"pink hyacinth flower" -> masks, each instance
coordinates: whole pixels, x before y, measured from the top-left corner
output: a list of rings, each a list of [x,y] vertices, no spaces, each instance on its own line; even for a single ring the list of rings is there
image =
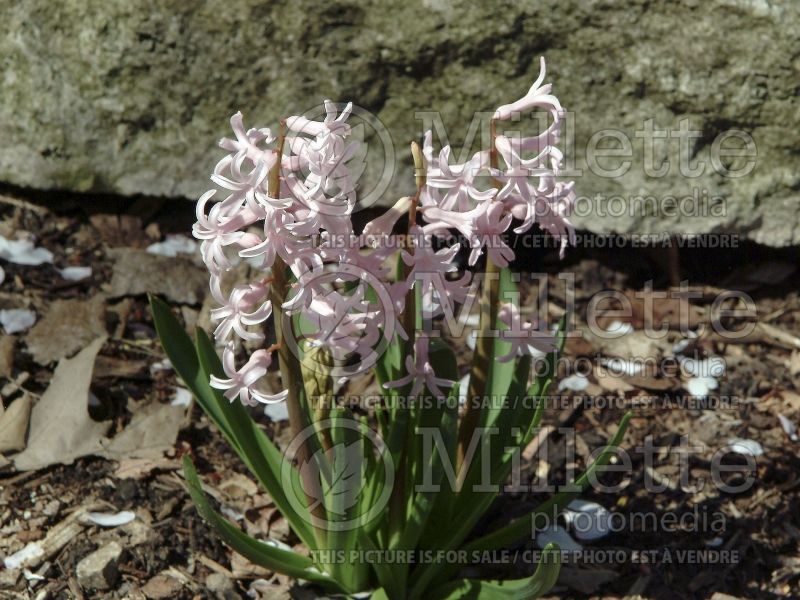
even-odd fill
[[[261,403],[266,404],[279,402],[285,400],[288,394],[288,389],[276,394],[265,394],[254,389],[254,385],[265,376],[272,361],[271,354],[268,350],[258,350],[251,355],[248,361],[240,370],[236,370],[235,355],[232,342],[224,349],[222,362],[224,371],[229,379],[224,379],[213,375],[209,378],[211,387],[221,390],[225,390],[224,396],[232,402],[238,397],[244,405],[255,406]]]

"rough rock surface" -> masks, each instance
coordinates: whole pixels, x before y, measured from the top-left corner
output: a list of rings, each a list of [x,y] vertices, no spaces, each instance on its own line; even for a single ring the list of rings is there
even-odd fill
[[[220,154],[214,141],[226,133],[228,116],[241,108],[248,124],[273,125],[278,116],[308,110],[324,98],[353,100],[379,117],[390,133],[402,162],[388,182],[387,201],[411,189],[407,142],[421,134],[423,120],[414,112],[438,110],[457,152],[475,110],[489,110],[522,94],[537,76],[539,55],[545,55],[558,96],[574,115],[574,143],[569,146],[581,195],[620,194],[624,200],[584,202],[576,222],[594,231],[638,233],[732,231],[770,245],[800,244],[800,154],[800,6],[793,0],[685,0],[490,2],[438,0],[311,1],[211,0],[204,2],[113,0],[102,2],[32,0],[0,4],[3,100],[0,104],[0,180],[22,186],[194,198],[207,187],[207,175]],[[751,134],[758,152],[753,170],[741,178],[724,177],[710,160],[715,138],[732,128]],[[611,170],[621,158],[599,158],[586,146],[593,134],[602,129],[619,129],[632,140],[632,163],[624,176],[603,178],[586,168],[586,160]],[[685,157],[706,162],[702,175],[687,178],[678,167],[681,120],[700,137],[686,137]],[[645,171],[646,139],[634,135],[651,118],[655,129],[672,131],[671,137],[655,140],[651,175]],[[385,153],[369,160],[363,182],[370,188],[382,176]],[[672,217],[666,196],[695,196],[696,209],[683,202],[684,217]],[[666,157],[672,164],[663,176],[652,175]],[[655,197],[651,204],[635,200],[639,195]],[[732,166],[741,172],[746,156]],[[606,138],[598,146],[619,144]],[[380,145],[373,135],[371,149]]]

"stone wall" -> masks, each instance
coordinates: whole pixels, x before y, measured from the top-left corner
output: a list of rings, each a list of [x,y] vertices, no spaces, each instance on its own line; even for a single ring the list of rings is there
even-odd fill
[[[278,117],[312,108],[324,98],[354,101],[384,123],[402,159],[384,196],[389,201],[412,187],[406,143],[422,133],[418,111],[437,111],[457,149],[476,110],[489,110],[522,94],[536,77],[540,54],[547,58],[549,75],[562,102],[572,113],[569,152],[581,195],[588,197],[575,221],[591,231],[633,233],[737,232],[769,245],[800,244],[800,5],[794,0],[513,1],[387,0],[272,1],[258,0],[29,0],[0,3],[0,48],[3,89],[0,105],[0,181],[37,188],[194,198],[208,187],[207,175],[220,154],[214,142],[227,131],[229,115],[241,109],[248,124],[274,125]],[[743,138],[719,135],[738,129],[751,136],[757,152],[752,170],[741,178],[721,175],[726,165],[742,173],[748,157],[712,162],[715,139],[725,147],[743,147]],[[625,143],[591,136],[604,129],[619,130],[631,141],[631,165],[623,175],[608,177],[598,171],[620,166],[621,158],[598,158],[592,147]],[[680,124],[700,137],[686,137],[684,156],[701,174],[689,178],[680,168]],[[668,197],[698,196],[696,210],[683,201],[685,216],[671,216]],[[384,173],[380,161],[369,157],[364,181],[371,185]],[[594,194],[619,195],[633,211],[614,200],[610,204]],[[653,125],[652,149],[647,149],[647,121]],[[667,173],[654,175],[669,160]]]

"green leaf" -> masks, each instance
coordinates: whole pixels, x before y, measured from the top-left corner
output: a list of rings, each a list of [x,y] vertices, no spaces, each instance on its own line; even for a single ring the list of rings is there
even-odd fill
[[[531,600],[539,597],[548,592],[556,582],[560,569],[560,553],[557,545],[549,543],[542,553],[541,559],[534,574],[529,578],[505,581],[482,581],[466,579],[446,584],[434,590],[430,595],[436,600],[460,600],[464,599],[485,600]]]
[[[383,587],[374,591],[370,597],[370,600],[389,600],[387,593]]]
[[[515,519],[505,526],[498,530],[467,543],[463,548],[466,552],[492,550],[510,547],[522,540],[533,531],[541,518],[557,514],[565,508],[568,503],[578,495],[579,491],[567,491],[557,494],[539,506],[529,515]],[[598,457],[573,484],[576,490],[581,490],[589,484],[589,479],[598,468],[606,464],[621,441],[632,414],[628,412],[621,421],[617,431],[610,442],[603,449]],[[451,563],[446,565],[429,564],[413,574],[414,588],[426,588],[433,579],[442,580],[457,569],[460,565]],[[466,528],[460,526],[456,532],[443,549],[452,550],[455,546],[452,539],[458,539]]]
[[[405,591],[404,587],[400,585],[395,576],[396,567],[388,562],[379,559],[374,561],[371,565],[375,573],[382,588],[373,594],[372,599],[379,598],[395,598],[402,597]],[[365,530],[358,531],[359,542],[365,551],[379,553],[380,548]]]
[[[204,493],[192,461],[188,456],[184,456],[183,468],[189,492],[200,514],[217,532],[223,540],[234,550],[252,562],[263,567],[292,577],[335,587],[340,591],[347,592],[345,588],[330,576],[315,569],[311,559],[285,549],[259,541],[247,535],[212,509]]]
[[[223,420],[231,430],[239,456],[271,496],[277,507],[303,542],[311,548],[317,547],[317,542],[310,524],[311,517],[303,502],[293,504],[286,495],[286,489],[290,487],[296,495],[301,493],[295,468],[287,470],[292,479],[289,483],[283,480],[286,470],[282,468],[286,458],[249,415],[244,406],[239,402],[229,402],[219,391],[209,387],[216,398],[216,405]],[[212,343],[203,330],[197,328],[197,353],[201,368],[206,375],[206,382],[211,375],[224,377],[223,367]]]
[[[219,391],[209,386],[209,376],[213,374],[224,377],[224,372],[213,345],[204,332],[198,329],[196,348],[165,302],[151,295],[150,301],[153,318],[162,346],[177,373],[193,393],[202,409],[220,430],[244,463],[270,495],[299,538],[312,549],[317,546],[311,525],[310,515],[297,512],[287,498],[281,476],[282,453],[252,419],[240,402],[230,403]],[[293,468],[291,473],[296,474]]]
[[[149,297],[153,319],[162,347],[177,373],[192,392],[201,407],[217,425],[228,440],[238,452],[233,433],[218,407],[218,403],[213,390],[209,385],[208,377],[201,368],[195,347],[191,339],[174,316],[167,304],[153,295]]]
[[[591,476],[602,466],[608,463],[614,451],[618,447],[627,428],[632,413],[628,412],[623,417],[614,436],[601,452],[597,458],[574,483],[575,491],[568,491],[559,493],[537,507],[530,515],[513,520],[507,525],[499,530],[475,540],[465,546],[465,550],[489,550],[507,547],[519,542],[533,531],[540,517],[558,513],[588,485]]]

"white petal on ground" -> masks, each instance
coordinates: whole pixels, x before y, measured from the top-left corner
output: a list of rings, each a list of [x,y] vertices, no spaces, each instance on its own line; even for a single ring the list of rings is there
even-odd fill
[[[170,403],[173,406],[188,406],[191,402],[193,396],[190,391],[184,388],[178,387],[176,390],[172,400]]]
[[[625,335],[633,332],[633,326],[629,323],[613,320],[606,329],[606,332],[611,333],[618,335]]]
[[[712,391],[718,389],[718,381],[713,377],[691,377],[686,383],[686,388],[690,395],[698,397],[705,397]]]
[[[71,266],[61,269],[57,269],[62,278],[68,281],[79,281],[92,276],[92,268],[89,266]]]
[[[9,240],[0,235],[0,259],[6,260],[12,263],[31,266],[37,266],[46,263],[53,263],[53,256],[51,252],[43,248],[37,248],[30,240]]]
[[[99,526],[104,527],[117,527],[131,522],[137,517],[132,511],[121,511],[117,513],[110,513],[90,512],[86,514],[86,520]]]
[[[577,539],[588,541],[599,539],[608,535],[612,530],[612,515],[606,508],[595,502],[580,500],[573,500],[568,505],[563,514],[565,521]]]
[[[275,403],[270,403],[265,405],[263,414],[275,422],[288,420],[288,410],[285,402],[279,402]]]
[[[729,439],[728,446],[731,451],[741,454],[756,457],[764,454],[763,446],[758,442],[754,440],[737,438]]]
[[[601,364],[607,368],[612,375],[636,376],[643,371],[645,365],[641,362],[634,360],[627,360],[620,358],[601,358]]]
[[[20,550],[4,559],[4,565],[6,569],[10,570],[19,568],[31,561],[44,555],[44,550],[40,543],[36,542],[30,542]]]
[[[582,546],[574,540],[565,529],[557,525],[554,525],[550,527],[536,532],[535,537],[535,541],[538,547],[544,549],[548,543],[556,543],[562,552],[581,552]]]
[[[588,386],[589,382],[587,376],[577,373],[561,380],[558,385],[558,391],[568,390],[577,392],[584,391]]]
[[[224,504],[220,506],[220,512],[225,516],[234,521],[240,521],[244,520],[245,516],[243,513],[237,511],[231,507]]]
[[[798,441],[799,437],[797,432],[797,428],[795,424],[788,418],[781,414],[777,414],[778,418],[781,425],[783,429],[789,438],[793,441]]]
[[[165,358],[166,359],[161,360],[150,365],[149,370],[151,375],[152,375],[159,371],[172,371],[173,367],[169,359]]]
[[[148,246],[146,250],[149,253],[169,257],[175,257],[178,253],[189,254],[195,254],[198,250],[197,242],[183,235],[177,234],[169,234],[164,241],[155,243]]]
[[[7,310],[0,310],[0,322],[7,334],[19,333],[28,329],[34,325],[36,321],[36,316],[34,312],[27,309],[9,309]]]
[[[672,351],[675,355],[680,354],[689,347],[694,340],[698,337],[696,332],[689,330],[687,333],[687,337],[679,340],[672,346]]]
[[[23,575],[27,581],[42,581],[46,578],[33,572],[28,569],[23,569]]]
[[[278,549],[289,551],[293,551],[293,548],[287,544],[279,540],[270,537],[262,541],[267,545],[271,546]]]

